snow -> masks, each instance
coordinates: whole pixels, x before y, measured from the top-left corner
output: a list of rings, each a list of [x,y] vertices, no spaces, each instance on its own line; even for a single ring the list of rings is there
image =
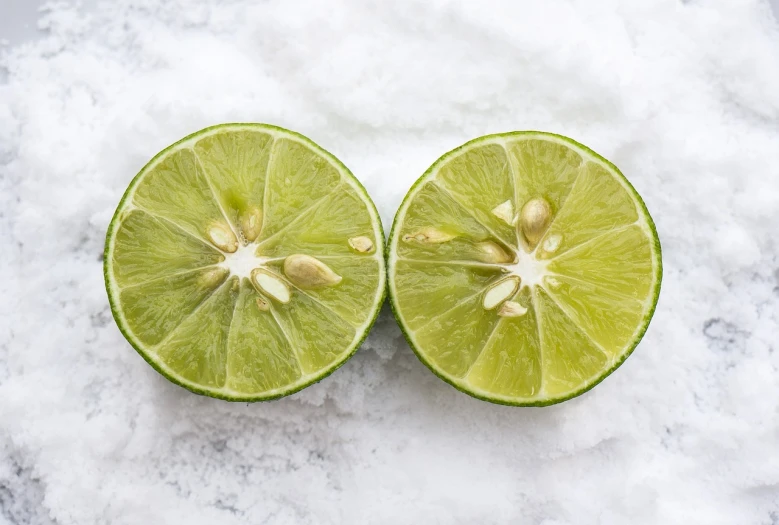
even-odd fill
[[[386,2],[119,0],[88,10],[57,2],[40,14],[44,38],[0,50],[0,455],[0,524],[338,524],[362,523],[692,524],[779,524],[779,237],[779,25],[765,0],[473,2],[418,0]],[[362,350],[332,377],[289,398],[259,405],[232,404],[196,396],[164,380],[126,343],[110,317],[100,263],[107,222],[131,178],[155,152],[194,130],[228,120],[269,122],[302,132],[339,157],[367,187],[388,226],[407,189],[439,155],[480,134],[535,128],[572,136],[617,163],[643,197],[658,226],[666,270],[658,309],[642,344],[618,371],[588,394],[561,405],[536,410],[495,406],[466,397],[435,377],[414,357],[386,308]]]

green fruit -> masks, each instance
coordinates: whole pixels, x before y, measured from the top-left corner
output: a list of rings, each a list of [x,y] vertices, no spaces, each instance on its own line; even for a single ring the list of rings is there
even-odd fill
[[[397,212],[387,248],[390,297],[395,315],[412,349],[435,374],[465,393],[484,400],[511,405],[547,405],[573,398],[598,384],[627,358],[643,336],[656,306],[662,275],[661,249],[654,224],[640,196],[613,164],[575,141],[561,136],[538,132],[518,132],[480,137],[442,156],[413,186]]]
[[[276,398],[298,391],[330,374],[355,352],[374,322],[383,300],[385,285],[382,227],[376,209],[363,187],[340,161],[305,137],[277,127],[258,124],[226,124],[205,129],[180,140],[154,157],[131,182],[117,209],[107,233],[104,268],[106,286],[114,318],[125,337],[152,366],[170,380],[197,393],[233,401],[256,401]]]

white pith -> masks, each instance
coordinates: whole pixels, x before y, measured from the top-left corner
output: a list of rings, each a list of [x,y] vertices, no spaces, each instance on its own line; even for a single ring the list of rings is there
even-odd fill
[[[230,272],[230,277],[234,276],[240,279],[251,277],[251,273],[254,269],[263,268],[270,259],[256,255],[257,245],[255,242],[247,245],[239,245],[238,249],[233,253],[224,253],[225,260],[219,266],[226,269]]]
[[[500,267],[506,278],[497,283],[486,286],[483,303],[484,309],[492,309],[504,302],[510,300],[521,290],[526,287],[531,288],[537,286],[546,287],[554,274],[547,269],[552,259],[537,259],[535,250],[529,253],[521,249],[514,250],[516,263],[507,264],[494,263],[495,267]],[[518,286],[510,290],[506,288],[511,293],[501,295],[499,302],[493,303],[496,286],[512,277],[517,277],[519,282]]]
[[[551,260],[546,260],[536,259],[535,252],[529,253],[520,250],[517,254],[517,261],[515,264],[505,265],[507,271],[512,274],[520,277],[520,287],[526,287],[539,286],[543,284],[544,277],[551,274],[546,270]]]

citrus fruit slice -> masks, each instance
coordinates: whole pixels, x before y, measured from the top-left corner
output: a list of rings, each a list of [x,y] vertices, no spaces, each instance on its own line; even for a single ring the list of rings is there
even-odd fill
[[[480,137],[442,156],[412,187],[397,213],[388,244],[389,289],[393,310],[408,341],[419,357],[438,376],[471,396],[498,403],[516,405],[546,405],[563,401],[587,391],[618,367],[639,343],[655,310],[662,274],[660,244],[651,218],[639,195],[612,163],[571,139],[542,132],[518,132]]]
[[[197,393],[230,400],[253,401],[276,398],[295,392],[331,373],[355,352],[374,322],[385,294],[382,223],[365,189],[339,160],[305,137],[277,127],[258,124],[224,124],[194,133],[160,152],[136,175],[120,202],[107,233],[104,261],[105,282],[114,318],[125,337],[150,364],[168,379]]]

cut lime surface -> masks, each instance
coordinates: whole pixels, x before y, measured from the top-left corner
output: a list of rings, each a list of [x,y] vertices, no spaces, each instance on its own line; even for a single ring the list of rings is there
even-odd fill
[[[273,126],[257,124],[227,124],[204,129],[170,146],[153,158],[132,181],[119,205],[108,230],[104,263],[105,281],[113,315],[124,336],[151,365],[170,380],[197,393],[230,400],[253,401],[276,398],[293,393],[331,373],[354,353],[374,322],[384,297],[385,279],[382,225],[372,201],[354,176],[336,158],[302,135]]]
[[[515,132],[478,138],[442,156],[412,187],[396,215],[387,249],[390,294],[393,310],[410,345],[430,370],[458,389],[480,399],[511,405],[548,405],[570,399],[592,388],[620,365],[639,343],[653,314],[660,288],[662,269],[660,245],[653,222],[641,198],[615,166],[581,144],[561,136],[538,132]]]

